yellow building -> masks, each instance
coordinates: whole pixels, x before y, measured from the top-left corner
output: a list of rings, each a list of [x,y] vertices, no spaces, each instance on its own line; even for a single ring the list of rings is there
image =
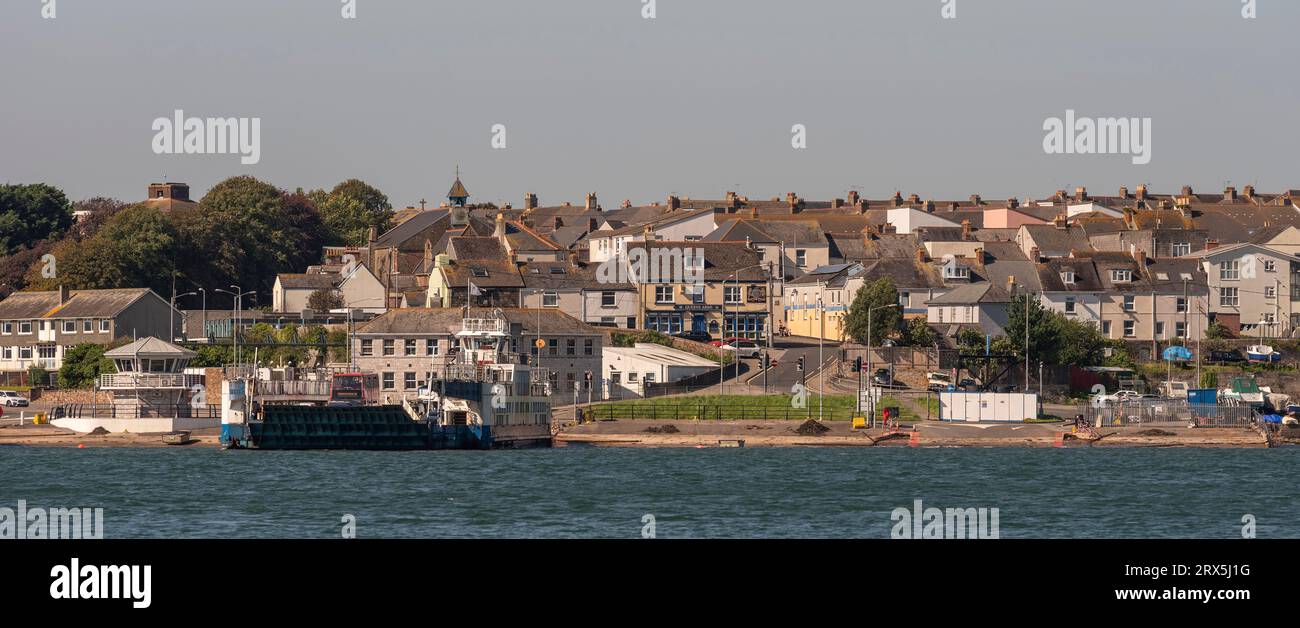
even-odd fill
[[[734,337],[767,338],[770,318],[769,278],[759,252],[743,243],[697,242],[657,242],[636,242],[627,244],[629,259],[656,259],[656,272],[638,272],[637,264],[626,265],[626,277],[636,288],[644,328],[669,334],[704,332],[716,338]]]

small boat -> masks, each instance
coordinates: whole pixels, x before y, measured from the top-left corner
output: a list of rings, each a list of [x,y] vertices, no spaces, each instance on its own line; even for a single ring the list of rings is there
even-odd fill
[[[1274,363],[1279,362],[1281,358],[1281,354],[1273,349],[1271,345],[1251,345],[1246,348],[1246,355],[1249,362],[1259,362]]]
[[[192,442],[189,431],[179,431],[163,434],[162,439],[165,444],[170,445],[184,445]]]

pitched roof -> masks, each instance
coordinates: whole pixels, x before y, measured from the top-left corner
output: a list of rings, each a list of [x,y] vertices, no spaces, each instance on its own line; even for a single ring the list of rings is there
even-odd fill
[[[105,357],[112,358],[131,358],[141,355],[152,357],[160,356],[164,357],[188,359],[196,357],[197,353],[191,350],[175,345],[154,337],[145,337],[120,347],[105,352]]]
[[[277,275],[277,280],[283,289],[308,289],[317,290],[334,288],[341,278],[337,273],[282,273]]]
[[[459,178],[457,176],[447,195],[448,198],[466,198],[470,195]]]
[[[357,328],[355,333],[360,335],[379,334],[453,334],[461,329],[465,307],[449,308],[408,308],[392,309]],[[512,325],[519,325],[519,333],[526,336],[538,333],[539,319],[541,335],[557,334],[602,336],[608,334],[603,330],[586,324],[556,309],[518,308],[475,308],[470,308],[470,318],[491,318],[498,312]]]
[[[124,289],[76,290],[70,291],[67,301],[60,307],[58,291],[26,292],[17,292],[0,302],[0,319],[75,318],[113,317],[147,294],[166,302],[146,288]]]

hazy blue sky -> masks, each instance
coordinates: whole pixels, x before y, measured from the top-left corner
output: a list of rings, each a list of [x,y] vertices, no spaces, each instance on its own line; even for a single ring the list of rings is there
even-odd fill
[[[358,20],[342,20],[339,0],[57,0],[57,20],[41,19],[42,0],[0,0],[0,181],[55,183],[76,200],[98,194],[139,201],[148,182],[165,178],[190,182],[197,196],[228,175],[250,174],[288,189],[326,187],[348,177],[364,178],[387,193],[395,207],[443,199],[457,162],[474,200],[520,202],[529,190],[551,205],[596,191],[607,208],[627,197],[638,203],[662,200],[670,193],[699,198],[721,197],[728,188],[759,199],[795,192],[809,199],[830,199],[857,185],[868,198],[888,197],[896,189],[934,199],[1047,195],[1057,188],[1085,185],[1099,194],[1145,182],[1162,191],[1188,184],[1210,192],[1254,182],[1261,192],[1299,186],[1300,1],[1258,0],[1258,19],[1242,19],[1241,0],[956,0],[957,20],[941,19],[942,0],[657,0],[657,20],[641,19],[642,0],[357,0]],[[151,122],[179,108],[189,115],[262,118],[262,158],[258,165],[242,166],[237,156],[154,155]],[[1127,156],[1045,155],[1042,121],[1069,108],[1086,117],[1133,116],[1153,118],[1153,160],[1135,167]],[[808,149],[791,149],[791,125],[807,125]],[[506,124],[508,149],[492,150],[490,128]]]

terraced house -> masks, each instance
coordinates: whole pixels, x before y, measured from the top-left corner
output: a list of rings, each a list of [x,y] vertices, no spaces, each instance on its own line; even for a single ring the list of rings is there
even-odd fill
[[[52,372],[62,367],[64,356],[69,348],[82,343],[113,344],[121,340],[146,337],[174,337],[182,327],[184,316],[164,299],[149,289],[68,290],[62,287],[56,291],[17,292],[0,302],[0,372],[23,372],[36,365]]]
[[[645,259],[657,259],[663,256],[694,269],[691,273],[678,272],[640,276],[630,271],[624,274],[636,285],[645,328],[669,334],[700,330],[716,337],[765,338],[771,317],[770,284],[768,270],[757,250],[743,243],[694,242],[634,242],[627,244],[629,255],[636,249],[644,249]],[[697,273],[701,279],[697,282],[689,281]]]

